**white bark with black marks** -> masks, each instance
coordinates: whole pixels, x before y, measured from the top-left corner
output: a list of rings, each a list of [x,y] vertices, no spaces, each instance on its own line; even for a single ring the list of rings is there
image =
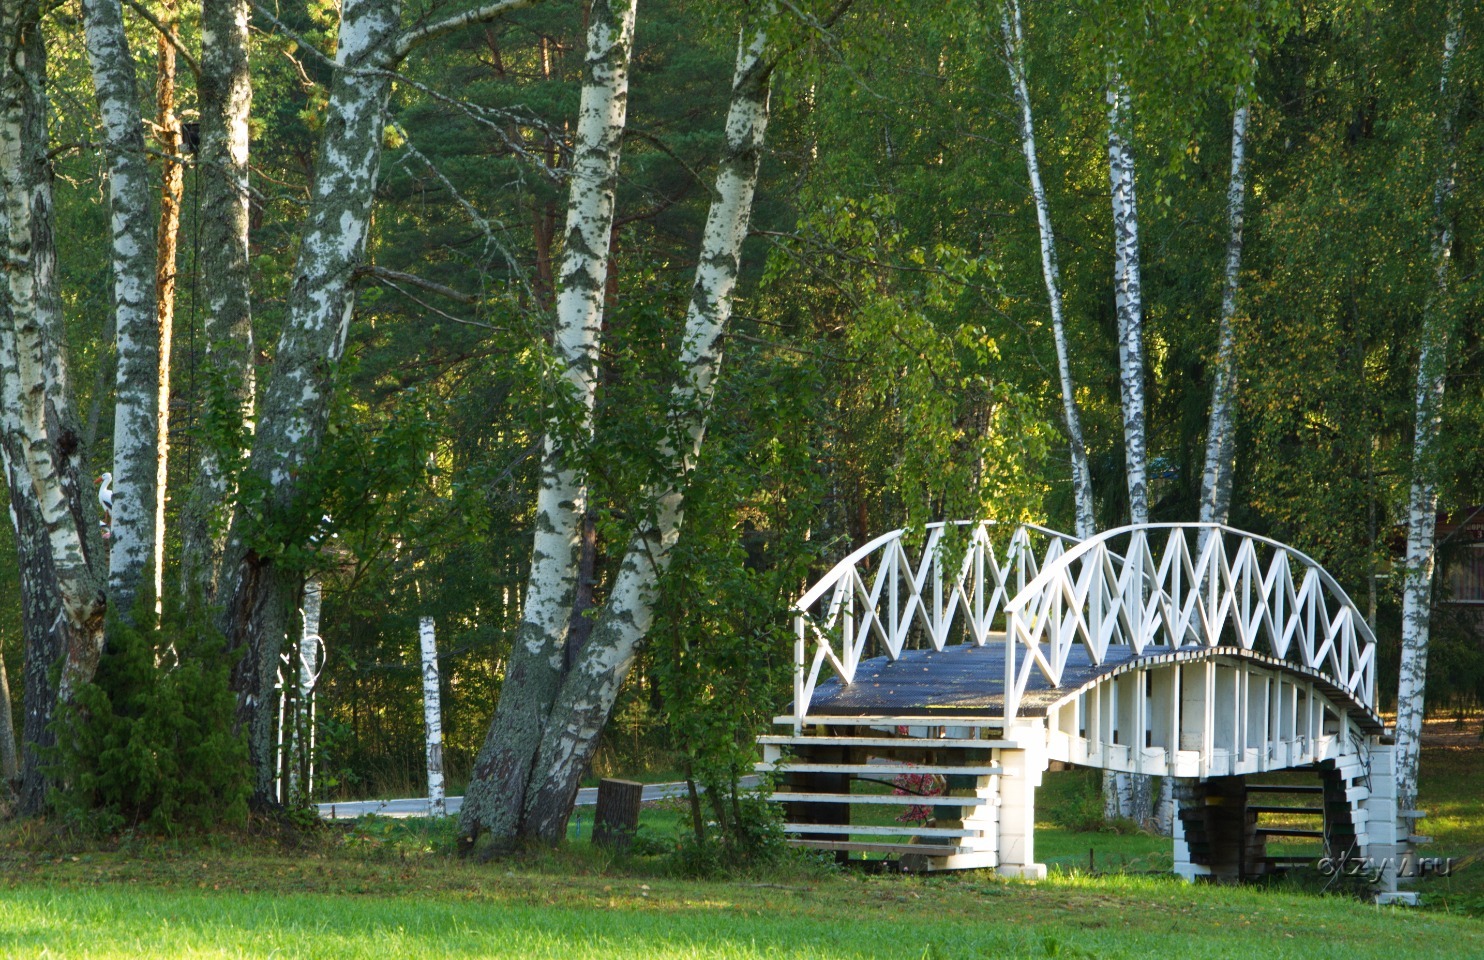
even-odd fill
[[[353,275],[364,254],[380,157],[390,78],[374,69],[382,67],[400,26],[399,0],[346,0],[342,7],[336,59],[310,202],[288,298],[288,308],[247,469],[262,517],[270,520],[303,508],[299,472],[318,451],[327,423],[334,374],[343,352],[354,305]],[[255,772],[254,803],[269,804],[273,795],[273,689],[277,660],[300,590],[299,574],[276,565],[267,550],[276,545],[247,542],[251,534],[240,511],[234,520],[223,564],[224,629],[231,651],[241,654],[234,666],[232,682],[238,697],[238,724],[246,730],[250,756]]]
[[[669,427],[661,454],[668,465],[668,474],[646,490],[642,502],[651,506],[629,544],[599,622],[566,679],[548,722],[526,797],[524,836],[554,844],[564,835],[582,772],[590,761],[620,689],[641,650],[651,624],[657,583],[666,569],[683,524],[686,485],[700,454],[721,360],[721,343],[731,314],[744,241],[747,235],[768,117],[769,81],[772,68],[765,22],[742,35],[725,126],[726,143],[705,227],[680,356],[681,377],[669,396]]]
[[[627,115],[629,69],[636,15],[637,0],[594,0],[590,9],[584,76],[573,150],[562,261],[559,270],[553,350],[561,398],[549,408],[532,552],[523,612],[496,710],[461,809],[460,834],[467,846],[487,831],[497,845],[505,845],[520,832],[522,800],[549,711],[560,687],[577,578],[581,528],[587,501],[586,480],[580,468],[581,448],[590,434],[597,379],[597,366],[622,137]]]
[[[149,181],[134,60],[124,28],[121,5],[115,0],[82,0],[87,51],[103,130],[108,182],[116,354],[115,406],[112,467],[114,490],[109,557],[109,600],[117,616],[129,618],[143,575],[153,562],[158,531],[156,524],[158,387],[160,372],[156,286],[156,225],[151,213]]]
[[[1231,157],[1227,196],[1227,221],[1228,229],[1221,309],[1202,479],[1199,517],[1201,522],[1226,524],[1229,516],[1235,455],[1236,423],[1236,376],[1234,318],[1237,310],[1243,241],[1246,147],[1252,89],[1250,78],[1242,82],[1237,93],[1232,126]]]
[[[444,772],[440,675],[437,658],[435,625],[432,617],[421,617],[419,625],[419,634],[422,669],[425,729],[425,753],[427,773],[428,799],[428,816],[440,817],[446,815]]]
[[[1451,208],[1456,176],[1457,117],[1460,97],[1452,78],[1457,50],[1462,41],[1461,5],[1455,0],[1449,6],[1439,85],[1439,107],[1442,154],[1433,191],[1433,228],[1431,242],[1434,288],[1424,311],[1414,402],[1415,410],[1412,479],[1409,498],[1407,547],[1403,570],[1403,607],[1396,732],[1396,753],[1399,809],[1415,808],[1429,641],[1437,508],[1438,438],[1442,417],[1452,313],[1448,300],[1452,263],[1453,222]]]
[[[1075,526],[1078,537],[1085,538],[1093,535],[1095,527],[1091,476],[1083,430],[1070,367],[1069,348],[1064,315],[1059,267],[1049,205],[1038,162],[1033,115],[1026,76],[1023,28],[1018,0],[1008,0],[1000,13],[1006,63],[1009,69],[1018,114],[1021,142],[1037,215],[1044,282],[1047,290],[1056,350],[1064,419],[1069,442],[1075,510]]]
[[[0,288],[0,447],[4,453],[16,529],[26,656],[24,679],[19,812],[24,815],[43,811],[49,786],[43,751],[56,740],[52,722],[57,706],[92,677],[102,650],[106,563],[96,525],[96,508],[83,460],[84,446],[74,412],[63,351],[53,232],[54,215],[47,136],[46,56],[39,3],[32,1],[0,5],[0,236],[6,268]]]
[[[200,197],[199,287],[204,304],[205,380],[204,421],[193,437],[199,445],[193,486],[180,517],[182,587],[199,588],[207,599],[215,598],[221,558],[230,521],[231,461],[238,453],[237,435],[252,432],[255,384],[249,251],[249,123],[252,95],[248,55],[249,0],[204,0],[202,5],[200,75],[198,83],[200,119],[197,173]]]
[[[1108,148],[1115,261],[1114,286],[1118,327],[1121,399],[1122,403],[1130,523],[1147,523],[1149,515],[1144,384],[1143,315],[1134,157],[1129,141],[1129,90],[1115,69],[1108,88]]]

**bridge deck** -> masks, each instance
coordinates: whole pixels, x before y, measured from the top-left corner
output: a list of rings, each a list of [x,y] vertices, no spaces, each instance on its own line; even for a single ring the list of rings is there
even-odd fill
[[[846,685],[837,676],[819,683],[808,709],[811,716],[869,717],[874,716],[929,715],[951,717],[1003,717],[1004,708],[1005,651],[1001,633],[983,647],[970,644],[949,646],[942,650],[905,650],[896,662],[884,656],[860,661],[854,682]],[[1094,664],[1086,648],[1077,643],[1070,648],[1060,687],[1052,687],[1039,671],[1033,671],[1017,712],[1022,717],[1045,716],[1050,708],[1112,674],[1169,663],[1226,657],[1280,670],[1314,683],[1314,687],[1336,703],[1347,706],[1363,729],[1382,730],[1382,720],[1326,675],[1289,661],[1233,647],[1146,648],[1144,656],[1136,656],[1131,645],[1110,645],[1102,663]]]

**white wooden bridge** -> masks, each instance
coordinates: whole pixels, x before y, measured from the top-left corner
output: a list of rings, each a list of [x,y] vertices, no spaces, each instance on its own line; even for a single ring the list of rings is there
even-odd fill
[[[1115,529],[1083,541],[1045,528],[982,523],[933,524],[915,538],[900,529],[866,544],[836,565],[794,604],[796,641],[793,713],[777,719],[788,732],[763,738],[763,772],[777,773],[792,842],[837,853],[893,856],[909,870],[989,867],[1011,876],[1044,877],[1034,846],[1035,791],[1052,762],[1175,778],[1174,871],[1187,878],[1244,879],[1284,865],[1266,851],[1268,838],[1319,838],[1327,856],[1372,858],[1382,896],[1395,896],[1397,867],[1410,848],[1412,812],[1396,809],[1392,741],[1375,708],[1376,637],[1341,587],[1310,557],[1276,541],[1214,524],[1153,524]],[[934,780],[932,796],[894,797],[870,786],[904,773]],[[865,811],[920,804],[926,825],[893,822]],[[1281,782],[1259,782],[1276,771],[1306,771],[1309,783]]]

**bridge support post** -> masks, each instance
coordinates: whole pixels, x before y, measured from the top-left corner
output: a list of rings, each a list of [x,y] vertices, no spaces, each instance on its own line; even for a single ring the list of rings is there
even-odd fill
[[[999,751],[1000,764],[1004,771],[1000,778],[999,843],[999,875],[1027,879],[1044,879],[1047,873],[1046,864],[1035,863],[1034,844],[1035,814],[1035,794],[1049,765],[1046,753],[1046,729],[1044,719],[1023,719],[1007,724],[1004,738],[1017,744]]]
[[[1381,737],[1369,737],[1368,752],[1369,796],[1359,805],[1364,809],[1365,854],[1376,876],[1373,886],[1378,904],[1402,903],[1415,906],[1418,898],[1415,892],[1398,890],[1399,880],[1407,876],[1411,866],[1410,828],[1404,837],[1399,829],[1396,783],[1395,745],[1381,743]]]

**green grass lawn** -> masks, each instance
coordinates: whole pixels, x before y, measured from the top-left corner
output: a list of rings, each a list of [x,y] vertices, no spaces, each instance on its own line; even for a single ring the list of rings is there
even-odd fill
[[[375,819],[301,839],[292,849],[262,839],[133,842],[112,850],[43,840],[37,827],[0,826],[0,958],[271,957],[298,958],[444,957],[599,958],[984,958],[1017,957],[1341,958],[1484,957],[1484,863],[1467,862],[1452,876],[1423,883],[1424,909],[1380,908],[1349,895],[1320,895],[1318,884],[1295,879],[1259,887],[1190,886],[1159,872],[1168,868],[1169,841],[1143,834],[1079,830],[1069,827],[1095,773],[1050,774],[1041,792],[1038,851],[1054,872],[1044,883],[1006,882],[984,872],[922,877],[868,876],[801,861],[721,882],[681,879],[667,855],[690,821],[679,803],[646,807],[638,854],[619,857],[588,845],[589,817],[575,824],[563,851],[491,865],[468,864],[446,853],[451,825]],[[1423,806],[1434,813],[1422,828],[1438,839],[1428,853],[1469,857],[1484,846],[1484,750],[1476,747],[1424,751]],[[1098,873],[1086,871],[1090,850]]]

